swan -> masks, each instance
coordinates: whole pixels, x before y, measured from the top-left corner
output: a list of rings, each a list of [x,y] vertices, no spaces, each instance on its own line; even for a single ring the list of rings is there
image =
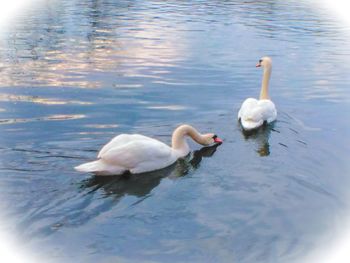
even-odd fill
[[[266,57],[261,58],[256,66],[257,67],[263,67],[264,71],[263,73],[263,77],[259,100],[252,98],[248,98],[243,102],[241,107],[238,113],[238,120],[240,120],[243,129],[247,131],[256,129],[265,123],[269,123],[274,122],[277,116],[277,112],[274,103],[270,100],[268,91],[269,87],[269,82],[271,74],[272,68],[272,61],[270,57],[264,56]]]
[[[191,151],[185,137],[189,136],[198,143],[207,146],[213,144],[219,144],[223,142],[218,136],[212,133],[206,134],[200,134],[196,129],[189,125],[184,124],[175,129],[172,135],[172,145],[171,147],[158,140],[138,134],[121,134],[115,137],[99,151],[96,161],[85,163],[75,167],[76,170],[82,172],[90,172],[96,175],[116,175],[123,174],[127,172],[134,174],[142,173],[161,169],[173,164],[178,159],[187,155]]]

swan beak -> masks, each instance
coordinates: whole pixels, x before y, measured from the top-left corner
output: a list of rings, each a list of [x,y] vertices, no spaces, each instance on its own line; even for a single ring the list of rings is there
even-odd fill
[[[260,62],[256,64],[256,67],[261,67],[261,63]]]
[[[223,142],[223,140],[218,137],[216,137],[215,139],[214,137],[214,142],[218,144],[222,144]]]

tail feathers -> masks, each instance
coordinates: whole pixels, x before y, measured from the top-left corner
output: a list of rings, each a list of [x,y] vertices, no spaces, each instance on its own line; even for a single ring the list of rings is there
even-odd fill
[[[106,163],[101,160],[97,160],[91,162],[85,163],[78,166],[74,167],[76,171],[83,172],[90,172],[95,174],[96,175],[114,175],[123,174],[127,169],[124,168],[116,165],[111,165]]]
[[[95,160],[97,161],[94,161],[82,164],[78,166],[74,167],[74,169],[80,172],[96,172],[102,169],[102,164],[100,160]]]
[[[254,120],[250,118],[245,118],[247,119],[241,119],[241,123],[244,129],[247,130],[251,130],[255,129],[259,127],[263,124],[263,121],[262,120],[258,121],[254,121]]]

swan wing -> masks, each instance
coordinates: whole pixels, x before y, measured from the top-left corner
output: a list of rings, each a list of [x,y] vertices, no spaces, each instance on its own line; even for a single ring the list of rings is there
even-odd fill
[[[263,124],[262,116],[260,111],[259,110],[258,103],[259,101],[253,98],[248,98],[243,102],[240,111],[239,109],[238,118],[239,118],[244,129],[254,129],[258,127]]]
[[[145,140],[153,139],[146,136],[138,134],[121,134],[117,136],[116,136],[105,145],[102,148],[99,152],[97,157],[100,158],[101,158],[102,155],[108,151],[113,148],[116,148],[133,141],[142,140],[147,141]]]
[[[253,98],[247,98],[243,103],[240,110],[239,109],[238,117],[241,121],[241,123],[244,129],[249,130],[257,128],[262,125],[264,121],[271,122],[275,120],[277,116],[277,112],[275,106],[273,102],[269,100],[257,100]]]
[[[139,169],[136,171],[144,171],[140,168],[146,163],[150,170],[162,168],[166,165],[173,159],[172,148],[161,142],[152,138],[146,137],[147,139],[143,140],[139,138],[135,140],[130,141],[121,145],[117,145],[116,147],[112,147],[103,153],[102,153],[100,157],[104,162],[121,166],[128,170],[132,170]]]
[[[258,103],[258,107],[262,117],[264,121],[266,121],[269,123],[274,121],[277,117],[277,111],[274,103],[270,100],[260,100]]]
[[[252,109],[256,108],[257,104],[258,104],[258,100],[257,100],[253,98],[247,98],[242,104],[240,109],[238,113],[238,119],[244,119],[248,118],[249,114],[250,116],[251,114]]]

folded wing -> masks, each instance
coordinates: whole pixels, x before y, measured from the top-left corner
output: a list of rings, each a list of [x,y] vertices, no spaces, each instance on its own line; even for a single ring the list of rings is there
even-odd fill
[[[265,120],[269,123],[275,120],[277,116],[277,112],[275,106],[273,102],[269,100],[257,100],[253,98],[249,98],[244,101],[238,114],[238,120],[239,118],[244,129],[249,130],[257,128],[263,124]]]
[[[128,141],[124,143],[119,142],[119,143],[112,145],[100,152],[99,157],[106,163],[117,165],[123,167],[127,170],[131,171],[136,168],[140,169],[146,162],[151,170],[152,166],[161,168],[168,164],[172,159],[172,151],[170,147],[163,143],[157,140],[147,137],[147,139],[140,139]]]

